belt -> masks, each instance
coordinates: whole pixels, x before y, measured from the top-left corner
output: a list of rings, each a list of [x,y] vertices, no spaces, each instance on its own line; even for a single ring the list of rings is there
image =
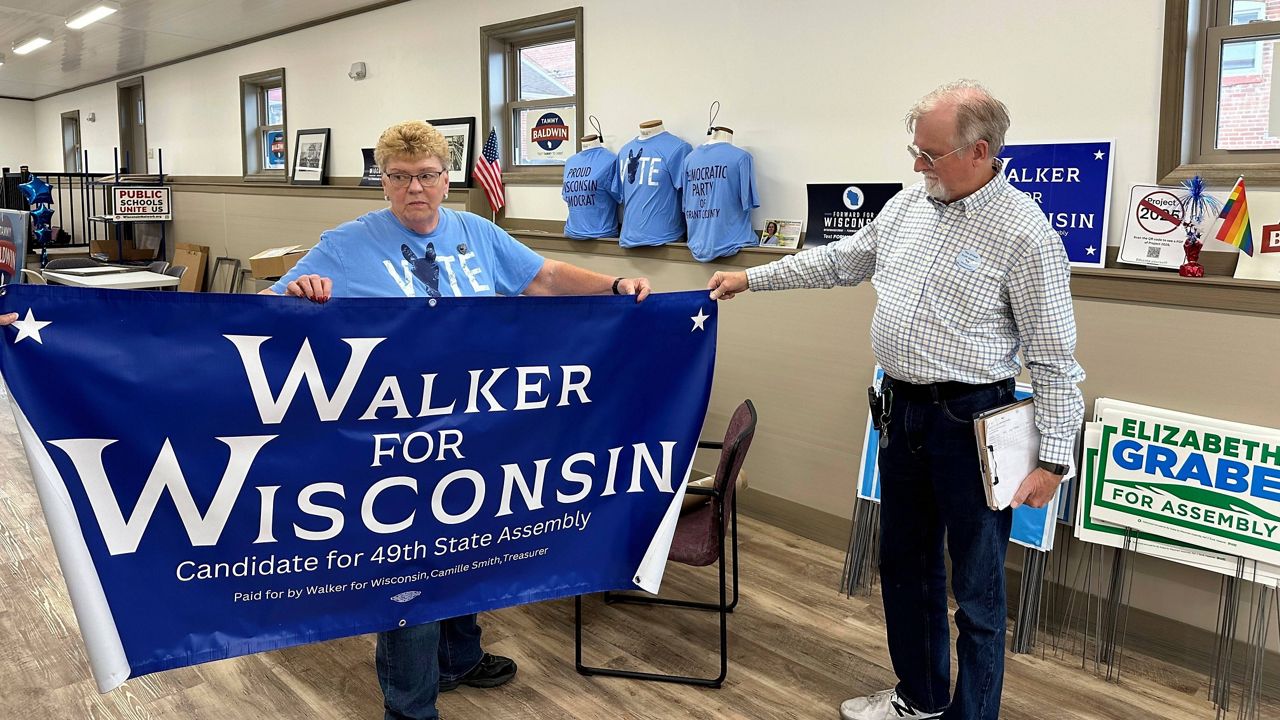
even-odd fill
[[[993,389],[1005,389],[1012,392],[1015,385],[1014,379],[1010,378],[992,383],[974,384],[950,381],[922,384],[909,383],[884,375],[882,387],[892,389],[893,394],[906,399],[934,401],[950,399]]]

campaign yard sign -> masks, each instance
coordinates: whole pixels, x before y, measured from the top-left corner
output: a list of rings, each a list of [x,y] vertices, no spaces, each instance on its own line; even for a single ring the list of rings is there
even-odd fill
[[[19,282],[18,277],[24,265],[31,217],[29,212],[23,211],[0,209],[0,286]]]
[[[297,298],[132,292],[22,285],[0,289],[0,313],[18,312],[20,321],[0,330],[0,367],[98,686],[105,692],[132,676],[249,653],[410,625],[528,602],[614,589],[657,591],[706,409],[714,364],[717,310],[704,291],[653,295],[641,304],[628,296],[523,298],[335,298],[321,305]]]
[[[1069,259],[1073,265],[1099,267],[1105,266],[1106,238],[1113,167],[1114,142],[1110,140],[1090,140],[1015,144],[1007,145],[1000,151],[1001,170],[1011,185],[1026,193],[1039,204],[1053,228],[1061,237]]]
[[[1183,413],[1128,404],[1106,408],[1099,414],[1102,425],[1092,502],[1093,516],[1102,521],[1155,534],[1160,538],[1280,566],[1280,431]]]
[[[111,189],[113,219],[118,222],[125,221],[163,221],[172,220],[172,201],[171,188],[164,186],[115,185]]]
[[[1165,538],[1157,532],[1128,528],[1100,520],[1094,515],[1098,463],[1102,434],[1102,422],[1088,422],[1085,427],[1081,479],[1074,533],[1079,540],[1108,547],[1130,549],[1138,553],[1232,577],[1240,570],[1236,556]],[[1251,560],[1246,562],[1245,575],[1251,581],[1273,587],[1280,583],[1280,567]],[[1121,402],[1100,397],[1099,405]]]
[[[807,228],[802,247],[809,248],[827,244],[855,234],[873,220],[891,198],[904,188],[901,183],[809,183],[807,187],[808,214]]]

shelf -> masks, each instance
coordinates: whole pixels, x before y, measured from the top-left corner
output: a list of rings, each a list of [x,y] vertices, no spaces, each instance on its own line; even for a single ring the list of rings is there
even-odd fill
[[[1072,274],[1072,293],[1075,298],[1220,311],[1230,311],[1280,317],[1280,283],[1239,279],[1226,275],[1212,275],[1201,278],[1185,278],[1170,270],[1149,270],[1126,267],[1074,268]],[[616,239],[574,240],[563,235],[563,222],[510,219],[502,221],[503,228],[536,250],[574,252],[686,262],[695,262],[684,243],[626,249],[621,247]],[[777,248],[749,247],[732,256],[718,259],[709,264],[745,268],[762,265],[797,251]],[[1202,255],[1206,266],[1234,268],[1234,257],[1213,258],[1211,263]],[[1109,262],[1114,262],[1115,248],[1109,248]]]

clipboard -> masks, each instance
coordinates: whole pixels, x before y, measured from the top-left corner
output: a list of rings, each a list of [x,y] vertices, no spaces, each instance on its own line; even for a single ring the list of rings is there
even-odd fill
[[[1009,507],[1022,482],[1037,466],[1039,453],[1040,435],[1036,425],[1033,400],[1029,398],[990,410],[975,416],[974,427],[988,507],[993,510],[1002,510]]]

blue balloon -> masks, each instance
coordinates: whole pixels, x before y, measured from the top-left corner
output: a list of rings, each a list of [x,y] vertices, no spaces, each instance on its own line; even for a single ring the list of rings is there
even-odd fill
[[[54,210],[49,205],[44,205],[31,212],[34,224],[37,228],[50,226],[51,219],[54,214]]]
[[[53,204],[53,200],[51,192],[51,186],[40,178],[33,176],[30,181],[19,185],[21,191],[28,204],[28,205]]]
[[[35,237],[38,244],[42,247],[54,239],[54,230],[50,227],[46,226],[37,228],[35,232]]]

